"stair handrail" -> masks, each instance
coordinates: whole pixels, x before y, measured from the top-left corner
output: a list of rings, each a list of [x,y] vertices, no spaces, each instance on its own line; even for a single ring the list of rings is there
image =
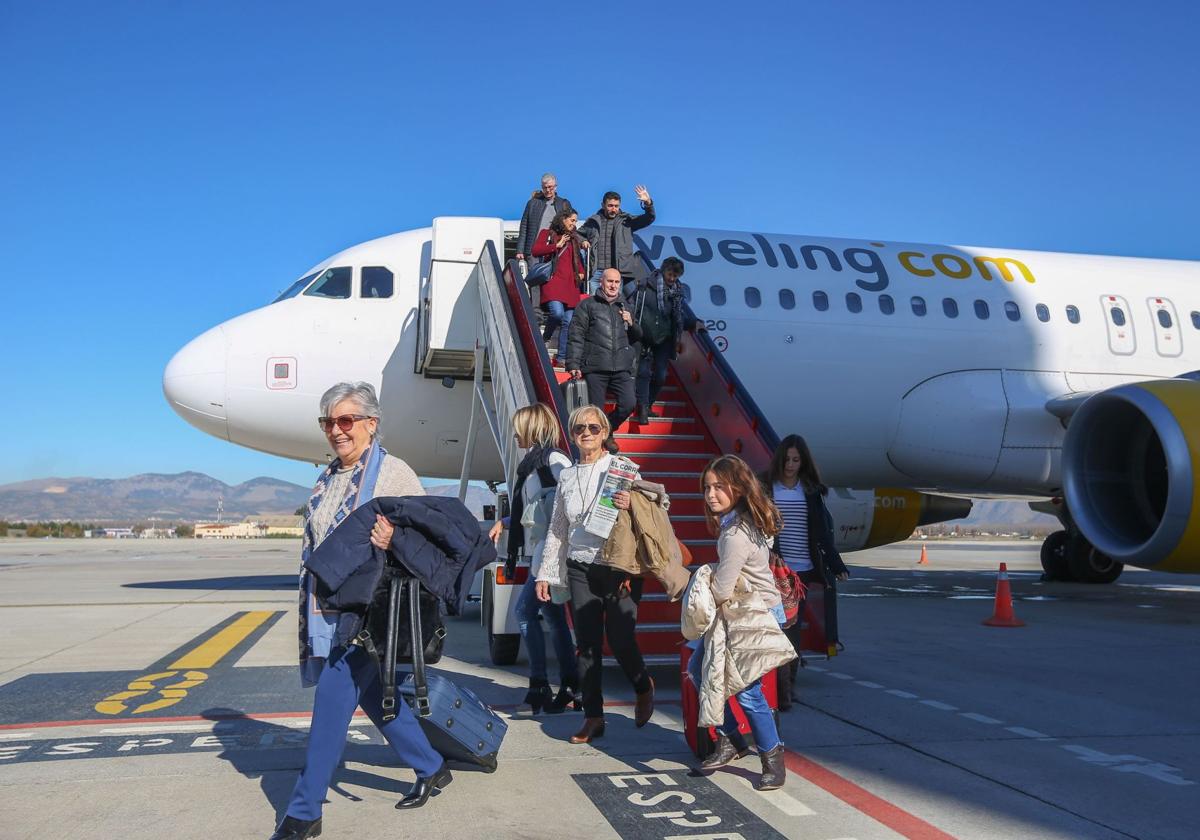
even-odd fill
[[[545,343],[538,333],[531,300],[520,263],[517,259],[509,259],[503,271],[502,279],[511,304],[510,310],[529,368],[534,394],[537,400],[550,406],[558,418],[560,434],[559,447],[568,454],[577,455],[567,430],[568,420],[565,403],[558,385]]]
[[[723,452],[737,454],[747,460],[754,468],[765,469],[780,440],[779,436],[713,339],[706,330],[689,330],[679,338],[679,356],[673,363],[678,379],[695,404],[706,427]],[[714,409],[720,411],[720,403],[712,401],[722,392],[741,411],[754,439],[748,442],[737,436],[728,434],[715,421]],[[693,342],[695,354],[722,379],[723,387],[716,389],[704,381],[704,376],[698,367],[685,371],[690,361],[687,342],[689,338]],[[685,301],[683,305],[685,324],[694,324],[702,319],[697,316],[690,303]],[[635,252],[648,272],[653,272],[656,268],[643,251]]]

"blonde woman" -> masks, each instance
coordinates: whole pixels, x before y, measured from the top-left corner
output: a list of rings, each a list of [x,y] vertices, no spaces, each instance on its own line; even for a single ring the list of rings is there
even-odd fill
[[[578,677],[574,644],[563,605],[540,601],[536,594],[536,586],[555,487],[563,470],[571,465],[570,459],[553,445],[559,440],[558,416],[547,406],[541,403],[519,409],[514,413],[513,424],[517,445],[529,451],[517,468],[516,480],[511,492],[513,503],[511,515],[493,526],[489,535],[497,544],[503,528],[509,527],[507,568],[513,570],[522,558],[530,564],[529,578],[518,597],[516,612],[521,634],[525,641],[530,667],[529,689],[524,701],[535,715],[544,708],[548,713],[558,713],[577,701]],[[540,614],[549,624],[560,673],[560,689],[557,696],[553,695],[548,680],[545,640],[538,618]]]
[[[642,581],[612,567],[595,562],[605,540],[585,530],[584,521],[600,493],[612,455],[605,452],[604,445],[610,434],[608,419],[599,408],[589,404],[572,412],[568,429],[579,451],[579,462],[561,472],[537,581],[537,596],[543,603],[550,600],[550,585],[570,587],[585,721],[580,731],[571,737],[571,743],[584,744],[604,735],[602,680],[603,645],[606,634],[609,646],[636,693],[635,724],[643,727],[653,712],[654,687],[637,644],[636,633],[637,610],[642,590]],[[615,507],[628,510],[630,502],[628,491],[614,495]]]

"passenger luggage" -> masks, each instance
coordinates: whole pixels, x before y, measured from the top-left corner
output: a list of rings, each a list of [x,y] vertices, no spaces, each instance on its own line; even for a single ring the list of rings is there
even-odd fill
[[[449,762],[477,765],[492,773],[497,767],[499,750],[508,725],[472,692],[455,684],[441,674],[426,674],[424,656],[414,650],[413,668],[399,688],[399,694],[411,707],[432,746]],[[414,580],[408,585],[410,622],[416,627],[419,623],[418,582]],[[385,701],[394,696],[384,692]]]
[[[568,416],[576,409],[589,404],[587,383],[582,378],[577,380],[573,379],[562,382],[560,386],[564,399]]]
[[[801,658],[807,652],[828,656],[836,656],[839,643],[837,629],[836,588],[827,587],[818,582],[808,584],[804,608],[801,641]]]
[[[547,260],[530,265],[524,279],[527,285],[531,288],[536,288],[546,284],[552,278],[554,267],[554,260]]]
[[[699,703],[698,687],[693,683],[688,673],[688,664],[693,650],[684,643],[681,647],[680,664],[681,702],[684,723],[684,735],[689,747],[697,758],[704,759],[713,751],[717,738],[717,733],[714,727],[706,727],[702,729],[698,727]],[[765,701],[773,711],[778,728],[777,672],[774,668],[761,678],[761,685]],[[751,734],[750,726],[736,698],[732,697],[730,701],[732,705],[739,732],[746,736]]]

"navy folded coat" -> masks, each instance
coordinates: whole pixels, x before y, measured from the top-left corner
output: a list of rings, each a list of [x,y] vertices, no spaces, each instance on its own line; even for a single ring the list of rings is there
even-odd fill
[[[386,560],[385,553],[370,544],[370,534],[379,513],[395,526],[389,551],[425,588],[445,603],[448,615],[461,614],[476,571],[496,559],[495,549],[481,529],[477,520],[457,498],[432,496],[375,497],[345,518],[311,555],[306,566],[318,578],[317,598],[329,609],[361,614],[372,600],[381,579]],[[361,621],[338,622],[337,641],[345,645],[357,632]]]

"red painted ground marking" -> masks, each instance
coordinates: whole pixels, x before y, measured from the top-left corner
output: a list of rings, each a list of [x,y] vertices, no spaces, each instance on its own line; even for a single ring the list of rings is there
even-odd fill
[[[785,748],[785,761],[787,769],[847,803],[856,809],[910,840],[956,840],[953,836],[939,829],[927,822],[881,798],[823,766],[797,753]]]

